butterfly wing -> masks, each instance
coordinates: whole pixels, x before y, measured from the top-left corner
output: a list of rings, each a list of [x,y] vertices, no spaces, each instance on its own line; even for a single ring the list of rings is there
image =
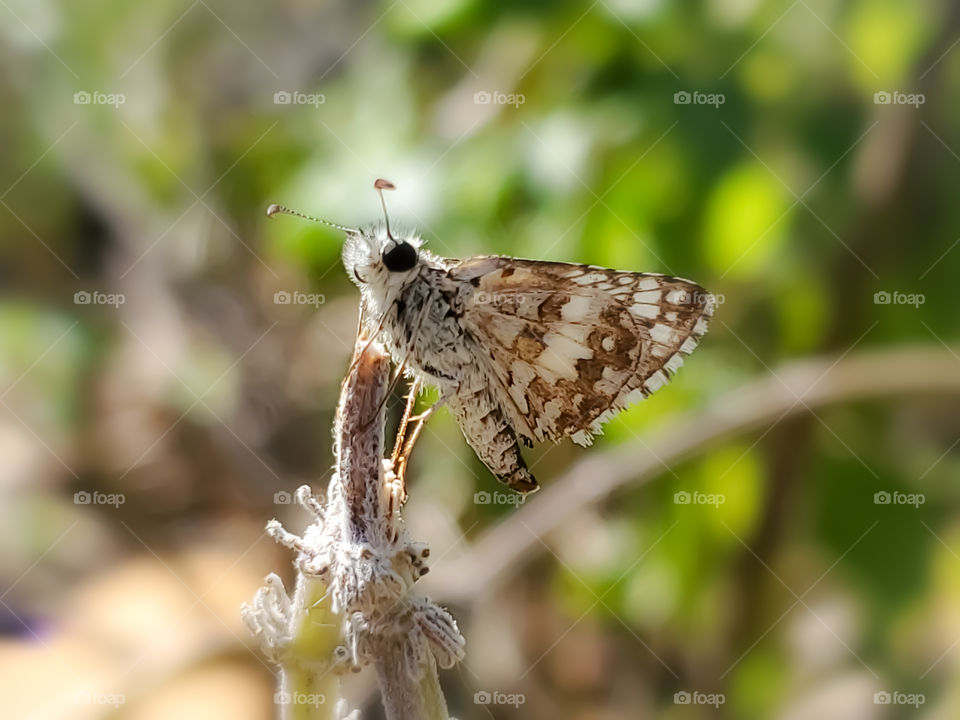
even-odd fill
[[[476,257],[458,263],[447,271],[466,290],[462,299],[464,329],[473,336],[482,353],[477,362],[488,364],[489,375],[500,384],[497,395],[511,399],[504,409],[520,435],[539,440],[558,440],[570,436],[579,444],[588,444],[601,425],[619,410],[661,388],[705,334],[716,300],[700,286],[683,279],[651,273],[630,273],[589,266],[498,257]]]

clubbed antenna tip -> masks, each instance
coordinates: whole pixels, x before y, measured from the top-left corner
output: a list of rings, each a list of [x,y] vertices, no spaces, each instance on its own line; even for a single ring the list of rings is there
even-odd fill
[[[382,191],[385,189],[392,190],[396,189],[396,186],[388,180],[381,178],[377,178],[374,183],[374,187],[380,198],[381,203],[384,215],[387,237],[392,240],[394,239],[390,231],[389,220],[384,198]]]
[[[298,212],[290,209],[282,205],[276,204],[270,204],[265,211],[268,218],[272,218],[279,214],[287,214],[323,224],[336,229],[349,233],[356,233],[357,230]]]

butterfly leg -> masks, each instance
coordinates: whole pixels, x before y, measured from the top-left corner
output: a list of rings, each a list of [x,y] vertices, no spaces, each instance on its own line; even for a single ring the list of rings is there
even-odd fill
[[[520,451],[517,437],[510,423],[492,396],[488,388],[484,387],[471,392],[467,391],[450,394],[447,401],[459,424],[467,441],[491,472],[501,481],[517,492],[525,494],[539,490],[539,484],[528,469]]]
[[[427,420],[439,405],[438,402],[419,415],[411,419],[416,421],[416,424],[407,438],[402,450],[399,455],[395,471],[400,480],[405,493],[405,469],[414,446]]]
[[[409,392],[404,412],[399,425],[391,458],[392,463],[395,468],[405,443],[406,435],[408,426],[421,386],[421,381],[416,379],[409,385]]]
[[[411,385],[411,393],[409,397],[392,457],[394,472],[399,480],[404,500],[406,499],[405,480],[405,470],[414,446],[426,422],[433,413],[445,404],[445,400],[442,398],[416,417],[411,414],[420,385],[418,380]],[[406,429],[411,421],[416,423],[411,432],[407,433]]]

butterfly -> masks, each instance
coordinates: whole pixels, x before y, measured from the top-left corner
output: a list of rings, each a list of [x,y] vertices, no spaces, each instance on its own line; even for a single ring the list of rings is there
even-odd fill
[[[319,220],[346,233],[342,256],[344,268],[361,292],[362,322],[415,382],[432,384],[439,391],[439,405],[446,405],[455,417],[467,441],[490,471],[516,492],[529,493],[539,488],[520,451],[520,444],[570,439],[587,446],[604,422],[629,405],[651,394],[667,383],[706,332],[716,304],[715,297],[691,281],[662,274],[621,271],[586,265],[491,256],[450,259],[428,252],[418,235],[392,233],[382,191],[395,186],[382,178],[376,181],[385,221],[358,230]],[[315,219],[273,204],[267,215],[281,212]]]

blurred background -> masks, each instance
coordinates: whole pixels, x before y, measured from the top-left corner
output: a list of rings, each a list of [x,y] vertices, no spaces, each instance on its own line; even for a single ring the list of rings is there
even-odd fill
[[[432,419],[413,456],[406,518],[413,536],[432,545],[432,572],[423,583],[458,618],[467,639],[467,662],[442,676],[452,715],[461,718],[954,718],[960,716],[960,282],[960,47],[960,6],[947,0],[635,1],[481,3],[476,0],[236,3],[219,0],[100,1],[0,0],[0,701],[8,718],[272,718],[275,675],[240,621],[239,610],[271,570],[292,579],[291,556],[262,532],[274,515],[296,532],[309,520],[288,495],[301,483],[325,488],[331,464],[331,421],[356,329],[358,294],[341,270],[339,233],[290,217],[266,220],[266,204],[277,202],[351,226],[381,217],[372,181],[385,176],[399,187],[387,197],[394,224],[419,229],[432,251],[448,256],[496,253],[675,274],[696,280],[722,299],[710,333],[670,386],[611,422],[594,447],[539,446],[526,454],[545,489],[519,508],[476,459],[445,410]],[[376,690],[365,672],[343,689],[368,718],[382,717]]]

